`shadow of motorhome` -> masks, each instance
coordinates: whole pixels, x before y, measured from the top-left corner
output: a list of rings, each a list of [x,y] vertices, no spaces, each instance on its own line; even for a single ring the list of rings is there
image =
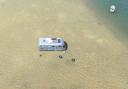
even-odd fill
[[[65,51],[68,50],[68,45],[66,41],[64,41],[65,47]]]

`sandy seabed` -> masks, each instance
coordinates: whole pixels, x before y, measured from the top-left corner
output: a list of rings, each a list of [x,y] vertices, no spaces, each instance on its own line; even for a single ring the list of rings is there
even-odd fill
[[[0,19],[0,79],[0,89],[128,89],[128,48],[110,32],[106,26],[100,21],[96,17],[95,13],[86,6],[86,0],[0,0],[0,12],[1,10]],[[42,37],[63,37],[68,44],[68,50],[65,52],[40,52],[38,49],[38,38]],[[63,55],[63,59],[59,59],[57,55]],[[71,58],[75,58],[77,60],[74,62],[72,62]]]

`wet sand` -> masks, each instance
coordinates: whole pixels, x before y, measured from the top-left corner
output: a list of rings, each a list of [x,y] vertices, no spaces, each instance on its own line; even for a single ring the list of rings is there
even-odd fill
[[[109,31],[107,27],[98,20],[95,14],[86,5],[85,0],[24,0],[0,0],[0,12],[1,10],[0,19],[0,64],[0,88],[3,89],[128,89],[128,48],[121,42]],[[38,38],[42,37],[63,37],[68,44],[68,49],[65,53],[63,52],[40,52],[38,49]],[[57,55],[64,55],[64,59],[59,59]],[[76,58],[76,62],[72,62],[71,58]],[[42,55],[40,58],[40,54]]]

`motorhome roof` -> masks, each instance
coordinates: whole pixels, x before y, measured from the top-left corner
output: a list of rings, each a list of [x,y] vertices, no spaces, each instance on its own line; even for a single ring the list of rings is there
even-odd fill
[[[63,45],[64,44],[64,40],[61,38],[40,38],[39,40],[39,44],[42,45]]]

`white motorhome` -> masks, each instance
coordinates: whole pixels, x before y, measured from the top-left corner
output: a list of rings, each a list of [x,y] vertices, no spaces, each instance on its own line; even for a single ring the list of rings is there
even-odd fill
[[[67,46],[66,48],[66,44],[65,41],[61,38],[39,38],[39,50],[42,51],[62,51],[66,50]]]

